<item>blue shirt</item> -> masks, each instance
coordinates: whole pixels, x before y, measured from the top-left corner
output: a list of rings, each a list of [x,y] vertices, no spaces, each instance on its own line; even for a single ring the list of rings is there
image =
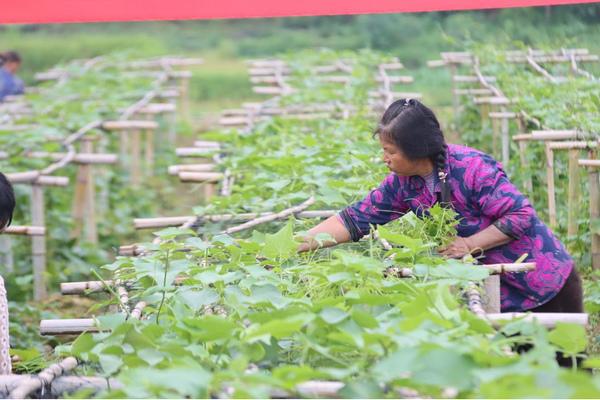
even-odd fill
[[[22,80],[4,68],[0,67],[0,101],[3,101],[6,96],[24,94],[24,84]]]

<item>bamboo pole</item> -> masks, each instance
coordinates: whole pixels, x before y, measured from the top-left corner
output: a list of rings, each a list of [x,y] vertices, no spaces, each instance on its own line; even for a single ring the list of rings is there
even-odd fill
[[[121,310],[126,313],[129,314],[129,295],[127,289],[123,286],[119,285],[118,287],[117,285],[117,293],[119,297],[119,302]],[[103,287],[106,288],[105,284]]]
[[[522,140],[517,141],[519,148],[519,154],[520,162],[522,166],[527,168],[529,163],[527,162],[526,142]],[[533,189],[532,178],[528,172],[527,179],[524,180],[524,185],[527,192],[530,197],[533,193]],[[526,126],[525,122],[520,115],[516,119],[519,133],[525,130]],[[512,138],[514,138],[519,135],[516,135]]]
[[[579,160],[579,165],[588,167],[588,177],[590,202],[589,206],[590,218],[590,226],[592,222],[600,220],[600,160]],[[591,249],[592,265],[594,269],[600,269],[600,234],[595,232],[592,228],[591,239]]]
[[[77,282],[73,282],[61,283],[60,285],[61,295],[76,295],[83,294],[87,292],[101,292],[106,290],[106,285],[111,286],[115,283],[110,280],[106,281],[97,281]]]
[[[154,162],[154,130],[150,129],[144,130],[145,138],[144,154],[145,166],[145,176],[153,176]]]
[[[130,133],[131,137],[131,148],[130,171],[130,180],[133,187],[139,187],[141,183],[141,132],[138,130],[134,130]]]
[[[80,334],[84,332],[97,332],[101,330],[96,324],[95,320],[91,318],[84,318],[80,319],[60,319],[40,320],[40,335],[63,335]]]
[[[491,274],[500,274],[518,272],[525,272],[533,270],[537,267],[535,262],[527,262],[525,263],[510,263],[490,264],[486,264],[478,265],[479,267],[483,267],[489,269]]]
[[[179,216],[177,217],[143,218],[134,219],[134,225],[135,229],[150,229],[177,226],[179,226],[195,216]],[[197,215],[195,225],[198,225],[209,222],[235,222],[248,221],[256,218],[275,214],[272,212],[266,212],[263,213],[222,214],[198,216]],[[314,211],[303,211],[293,214],[297,218],[327,218],[337,213],[337,210],[316,210]]]
[[[484,289],[486,294],[486,298],[483,305],[486,313],[499,313],[501,310],[500,282],[500,275],[491,275],[483,281]]]
[[[296,206],[283,210],[280,212],[269,215],[256,218],[240,225],[236,226],[227,229],[222,233],[230,235],[253,227],[261,224],[277,220],[278,219],[283,219],[298,212],[302,211],[307,208],[315,202],[315,198],[311,196],[311,197],[302,203]]]
[[[176,148],[176,155],[179,157],[206,157],[218,150],[216,149],[210,148],[187,147],[189,148]]]
[[[507,166],[510,160],[510,139],[509,124],[509,120],[506,116],[501,119],[501,125],[500,127],[502,155],[502,161],[505,167]],[[500,113],[505,115],[509,114],[506,109],[506,107],[500,107]]]
[[[10,237],[6,235],[0,235],[0,263],[4,268],[6,272],[10,273],[14,272],[14,256],[12,246],[12,241]],[[5,230],[3,233],[6,233],[6,227]]]
[[[483,301],[480,294],[478,286],[473,282],[469,282],[466,292],[469,310],[482,319],[487,319],[485,311],[483,307]]]
[[[583,326],[587,326],[588,322],[588,314],[582,313],[519,313],[515,312],[513,313],[489,313],[485,316],[492,322],[495,327],[499,326],[501,322],[503,322],[522,318],[527,321],[535,321],[548,328],[556,327],[556,323],[570,323]]]
[[[593,167],[598,168],[600,167],[600,160],[587,160],[583,159],[585,160],[578,160],[578,164],[581,166]]]
[[[94,393],[110,389],[117,389],[122,388],[122,384],[114,379],[108,379],[101,377],[66,376],[55,377],[50,383],[43,385],[47,390],[45,394],[49,398],[61,398],[67,395],[83,390],[90,390]],[[34,379],[40,379],[35,375],[20,375],[13,374],[11,375],[0,375],[0,398],[9,398],[11,391],[25,382]]]
[[[32,259],[33,271],[34,293],[34,300],[41,301],[47,297],[46,278],[46,247],[45,236],[32,236]],[[35,184],[31,186],[31,206],[32,224],[35,226],[45,226],[44,205],[44,194],[42,186]]]
[[[181,165],[177,165],[169,166],[168,171],[169,175],[177,175],[181,172],[213,172],[217,166],[214,164],[183,164]]]
[[[178,173],[179,179],[183,182],[204,182],[213,183],[218,182],[222,180],[225,174],[218,172],[187,172],[183,171]]]
[[[554,153],[552,149],[547,142],[545,147],[546,159],[546,168],[547,182],[548,204],[548,210],[550,225],[553,229],[557,227],[557,221],[556,208],[555,195],[554,172]]]
[[[92,167],[88,164],[81,164],[78,167],[72,210],[72,216],[75,224],[72,233],[72,237],[78,239],[84,238],[88,243],[96,244],[98,241],[95,210],[95,181]],[[82,152],[93,154],[93,138],[87,138],[82,138],[80,144]]]
[[[45,385],[49,385],[56,377],[60,376],[65,372],[69,371],[75,368],[78,364],[77,360],[73,357],[68,357],[61,361],[60,363],[54,364],[40,372],[36,377],[31,377],[23,382],[11,391],[10,398],[17,399],[23,399],[28,397],[33,392],[40,390]]]
[[[146,303],[142,301],[137,303],[131,313],[131,318],[139,320],[143,311],[143,310],[146,306]]]
[[[578,231],[577,211],[578,199],[577,193],[579,186],[579,174],[578,161],[579,151],[576,149],[570,149],[569,152],[568,175],[568,204],[567,208],[568,212],[568,224],[567,235],[571,237],[577,235]]]
[[[20,226],[12,225],[6,228],[1,232],[6,235],[15,235],[36,236],[44,236],[46,233],[46,228],[42,226]],[[5,236],[0,236],[1,238]]]

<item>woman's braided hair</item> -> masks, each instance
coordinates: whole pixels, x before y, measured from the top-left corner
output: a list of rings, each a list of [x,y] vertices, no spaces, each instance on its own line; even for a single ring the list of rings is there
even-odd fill
[[[439,123],[433,111],[416,99],[399,99],[391,104],[385,111],[377,128],[375,134],[395,144],[402,152],[405,157],[412,160],[428,158],[432,161],[441,183],[441,203],[445,206],[450,206],[450,189],[446,178],[447,146]]]

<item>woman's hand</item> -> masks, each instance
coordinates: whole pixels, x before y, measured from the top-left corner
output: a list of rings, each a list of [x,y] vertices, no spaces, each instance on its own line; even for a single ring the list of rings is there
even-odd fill
[[[468,238],[456,237],[453,242],[446,246],[440,247],[438,250],[441,256],[445,256],[451,258],[461,258],[468,254],[470,254],[473,249],[470,242]]]

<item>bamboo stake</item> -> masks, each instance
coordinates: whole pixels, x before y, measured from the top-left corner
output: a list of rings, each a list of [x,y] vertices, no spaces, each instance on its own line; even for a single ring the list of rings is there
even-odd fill
[[[145,155],[145,168],[146,176],[153,176],[154,160],[154,130],[150,129],[146,129],[144,133],[145,133],[145,149],[144,147]]]
[[[14,272],[14,259],[12,247],[12,241],[10,237],[6,235],[0,235],[0,262],[4,267],[6,272],[10,273]],[[5,231],[2,233],[7,233],[5,227]]]
[[[46,278],[46,249],[45,236],[32,236],[32,258],[33,270],[34,292],[34,300],[41,301],[47,297]],[[32,224],[36,226],[45,226],[43,187],[35,184],[31,186],[31,206]]]
[[[468,306],[469,310],[482,319],[487,319],[485,311],[483,307],[483,303],[479,289],[477,285],[473,282],[469,282],[466,292],[468,302]]]
[[[118,286],[117,289],[117,294],[119,295],[119,299],[120,307],[122,311],[128,314],[129,312],[129,295],[126,288],[122,286]],[[105,288],[107,287],[103,285],[104,289]]]
[[[546,159],[547,188],[548,196],[548,211],[551,228],[556,228],[557,224],[556,207],[555,196],[554,173],[554,154],[552,149],[547,142],[545,147]]]
[[[510,141],[509,122],[508,118],[505,117],[501,119],[501,124],[500,128],[501,136],[502,160],[504,167],[508,165],[510,158]],[[507,107],[500,107],[500,113],[504,114],[508,114],[506,108]]]
[[[84,238],[88,243],[96,244],[98,240],[96,223],[95,206],[95,184],[93,172],[91,165],[87,164],[81,164],[78,168],[72,210],[72,215],[75,225],[72,234],[72,238]],[[81,141],[81,151],[87,153],[93,153],[93,143],[91,138],[83,138]]]
[[[17,399],[23,399],[28,397],[31,393],[41,389],[43,386],[48,385],[57,377],[62,375],[62,374],[75,368],[78,364],[77,360],[73,357],[69,357],[59,362],[61,363],[54,364],[44,370],[35,377],[31,377],[15,388],[10,394],[10,398]]]
[[[578,161],[579,151],[576,149],[570,149],[569,152],[568,175],[568,203],[567,207],[568,213],[568,224],[567,235],[571,237],[577,235],[578,231],[577,210],[578,200],[577,191],[579,187],[579,176]]]
[[[589,206],[590,218],[590,226],[592,221],[596,221],[600,220],[600,160],[593,160],[579,160],[579,165],[586,166],[589,168],[588,175],[590,202]],[[591,241],[591,249],[592,265],[594,269],[600,269],[600,234],[596,233],[592,228]],[[589,155],[593,155],[591,151]]]
[[[526,155],[526,142],[521,140],[517,142],[519,147],[519,152],[520,162],[523,167],[527,168],[529,163],[528,163]],[[533,192],[532,176],[528,173],[527,179],[524,180],[524,185],[528,195],[531,196]],[[523,132],[526,126],[521,115],[518,115],[517,119],[516,119],[518,127],[518,132]]]
[[[132,186],[137,187],[141,184],[141,164],[140,160],[141,156],[141,133],[138,129],[131,132],[131,149],[130,172],[130,179]]]
[[[491,275],[485,279],[483,283],[486,294],[487,300],[484,304],[484,310],[488,313],[499,313],[501,309],[500,282],[500,275]]]
[[[277,213],[270,215],[259,217],[237,226],[231,227],[222,233],[230,235],[253,227],[261,224],[273,221],[279,219],[283,219],[287,217],[303,210],[307,208],[315,202],[315,198],[311,196],[311,197],[304,202],[296,206],[289,208]]]
[[[146,303],[142,301],[137,303],[131,313],[131,318],[139,320],[141,317],[142,312],[146,305]]]

